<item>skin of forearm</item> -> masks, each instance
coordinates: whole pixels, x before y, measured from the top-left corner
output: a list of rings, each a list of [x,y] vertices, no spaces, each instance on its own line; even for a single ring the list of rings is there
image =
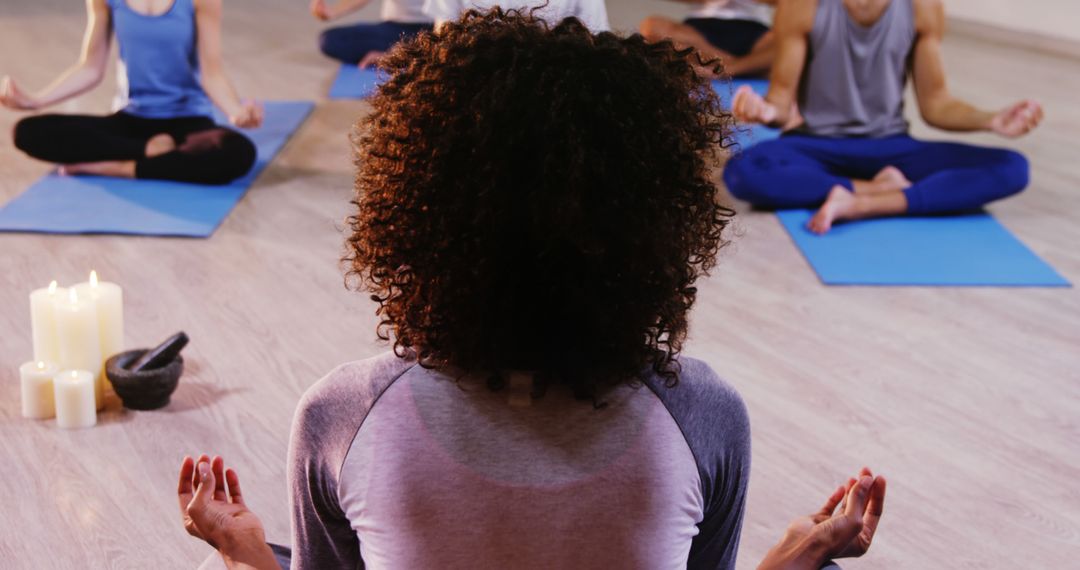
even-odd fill
[[[803,538],[790,536],[790,533],[786,533],[783,539],[769,551],[759,565],[757,570],[776,570],[817,569],[827,561],[824,551],[816,544]]]
[[[331,14],[334,18],[340,17],[351,13],[361,9],[371,2],[369,0],[342,0],[330,8]]]
[[[794,97],[774,96],[771,90],[765,101],[775,109],[775,115],[773,120],[764,125],[773,128],[782,128],[788,124],[792,118],[792,112],[794,104]]]
[[[39,107],[48,107],[86,92],[97,86],[101,81],[104,75],[104,70],[88,63],[79,63],[72,66],[46,87],[33,96]]]
[[[242,108],[242,104],[232,84],[219,65],[202,69],[202,85],[204,90],[210,98],[227,116],[232,117],[238,114]]]
[[[281,570],[272,551],[265,541],[264,537],[243,536],[234,538],[221,546],[219,551],[227,567],[231,570]]]
[[[775,51],[771,49],[762,49],[764,50],[753,51],[745,56],[738,58],[730,64],[727,70],[731,75],[752,74],[767,71],[770,67],[774,58]]]
[[[922,115],[927,124],[942,130],[957,132],[966,132],[986,130],[990,128],[990,124],[994,116],[992,112],[981,110],[966,102],[952,97],[947,97],[932,103],[922,110]]]
[[[280,567],[275,558],[272,551],[267,547],[261,551],[257,551],[238,553],[230,555],[222,554],[226,567],[230,570],[280,570]]]

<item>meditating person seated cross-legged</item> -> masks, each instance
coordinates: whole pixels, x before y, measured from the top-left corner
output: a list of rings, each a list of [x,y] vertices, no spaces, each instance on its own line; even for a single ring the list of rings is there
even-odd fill
[[[535,15],[550,22],[557,22],[570,17],[576,18],[594,33],[610,30],[608,14],[604,0],[424,0],[424,11],[434,19],[437,25],[457,19],[468,10],[484,11],[496,7],[506,10],[514,9],[523,11],[534,10]]]
[[[753,76],[767,73],[772,63],[775,50],[774,36],[770,29],[772,17],[770,5],[774,5],[777,0],[673,0],[679,2],[698,6],[688,18],[681,22],[662,16],[653,15],[641,22],[640,31],[648,40],[654,42],[669,39],[678,45],[693,48],[705,58],[722,60],[725,72],[731,76]]]
[[[27,92],[9,76],[0,81],[0,104],[16,110],[39,110],[70,99],[98,86],[104,75],[113,34],[119,45],[119,84],[114,114],[106,116],[50,114],[28,117],[15,124],[14,145],[34,158],[61,165],[61,173],[157,179],[208,184],[224,184],[247,173],[257,159],[253,143],[240,132],[214,124],[211,101],[219,107],[238,128],[258,127],[262,121],[262,108],[252,102],[241,102],[225,72],[221,54],[221,22],[222,0],[86,0],[88,19],[80,61],[37,94]]]
[[[321,51],[326,55],[347,64],[358,65],[362,68],[377,66],[383,55],[396,43],[422,32],[431,30],[433,20],[423,10],[425,0],[382,0],[381,22],[367,22],[331,28],[321,34],[319,42]],[[361,9],[369,4],[372,0],[339,0],[334,4],[328,4],[326,0],[311,0],[311,12],[319,20],[328,21],[335,20]]]
[[[990,202],[1021,192],[1029,182],[1027,159],[1014,151],[955,143],[919,141],[908,135],[908,123],[904,116],[904,87],[911,74],[920,111],[927,124],[947,131],[991,131],[1006,137],[1020,137],[1036,127],[1044,114],[1039,103],[1026,99],[997,112],[979,110],[949,93],[940,50],[945,22],[941,0],[780,0],[774,25],[778,45],[768,95],[764,98],[745,87],[736,93],[732,110],[741,121],[779,126],[786,125],[797,101],[804,122],[780,138],[757,145],[734,157],[725,168],[724,179],[733,196],[763,208],[820,208],[808,225],[816,233],[826,233],[836,221],[882,216],[938,214],[977,209]]]
[[[238,475],[219,458],[184,458],[179,474],[179,503],[187,531],[219,548],[212,560],[236,568],[352,569],[359,568],[642,568],[733,568],[740,537],[750,466],[750,434],[746,409],[736,391],[699,360],[680,356],[697,279],[713,266],[732,212],[719,204],[711,174],[731,125],[715,94],[671,43],[648,44],[639,36],[593,35],[575,18],[549,27],[525,13],[471,13],[392,49],[384,62],[389,78],[377,91],[360,129],[356,199],[348,245],[351,276],[379,304],[380,336],[393,341],[394,352],[341,366],[308,390],[297,409],[288,459],[293,531],[291,550],[267,546],[260,522],[243,500]],[[860,555],[869,548],[883,507],[885,480],[865,470],[829,495],[819,513],[799,519],[762,563],[764,569],[817,569],[828,558]]]

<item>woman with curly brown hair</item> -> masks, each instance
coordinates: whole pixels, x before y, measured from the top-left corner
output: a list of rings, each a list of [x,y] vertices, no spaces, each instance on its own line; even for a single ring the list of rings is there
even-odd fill
[[[528,14],[480,12],[395,47],[384,62],[389,72],[360,128],[355,201],[347,259],[354,282],[378,303],[379,335],[395,345],[391,354],[341,366],[308,391],[297,410],[289,456],[293,520],[293,551],[276,550],[296,568],[733,568],[749,480],[750,445],[747,412],[737,393],[700,361],[680,356],[697,279],[712,267],[732,212],[718,204],[711,174],[732,124],[707,83],[699,79],[687,57],[669,44],[648,44],[639,36],[593,35],[575,18],[550,27]],[[180,471],[179,501],[188,531],[214,545],[230,567],[276,568],[275,553],[265,542],[261,524],[242,501],[237,475],[218,458],[185,459]],[[821,512],[796,522],[762,567],[815,568],[832,556],[862,554],[869,546],[884,500],[884,480],[865,471],[834,492]]]

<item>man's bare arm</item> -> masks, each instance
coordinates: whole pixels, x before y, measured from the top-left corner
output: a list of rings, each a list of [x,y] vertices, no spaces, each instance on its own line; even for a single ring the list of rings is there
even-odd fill
[[[922,118],[930,125],[943,130],[964,132],[990,130],[1008,137],[1021,136],[1037,126],[1042,117],[1042,108],[1037,102],[1029,100],[1020,101],[1000,111],[989,111],[980,109],[952,95],[948,88],[942,56],[942,44],[945,28],[945,13],[941,0],[915,0],[916,40],[913,50],[913,75],[916,96]]]
[[[812,28],[817,7],[817,0],[779,0],[773,30],[775,35],[776,49],[770,76],[770,84],[767,96],[763,99],[748,89],[740,89],[733,103],[733,111],[736,117],[743,122],[758,123],[781,127],[787,124],[793,115],[798,87],[806,62],[808,47],[808,36]]]

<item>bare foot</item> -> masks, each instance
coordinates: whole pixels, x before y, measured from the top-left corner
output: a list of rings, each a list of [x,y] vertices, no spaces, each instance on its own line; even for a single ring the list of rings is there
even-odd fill
[[[105,176],[129,178],[133,178],[135,174],[135,161],[103,161],[97,162],[69,164],[60,166],[59,173],[66,176],[84,174],[100,176]]]
[[[835,222],[853,217],[857,199],[855,195],[844,187],[838,185],[832,188],[825,201],[808,223],[808,229],[814,233],[820,235],[827,233]]]
[[[873,182],[879,186],[879,191],[884,192],[900,191],[912,186],[912,182],[897,168],[893,166],[887,166],[874,176]]]
[[[145,148],[145,157],[150,158],[162,155],[172,151],[176,149],[176,143],[172,136],[166,133],[161,133],[150,138],[147,142]]]

